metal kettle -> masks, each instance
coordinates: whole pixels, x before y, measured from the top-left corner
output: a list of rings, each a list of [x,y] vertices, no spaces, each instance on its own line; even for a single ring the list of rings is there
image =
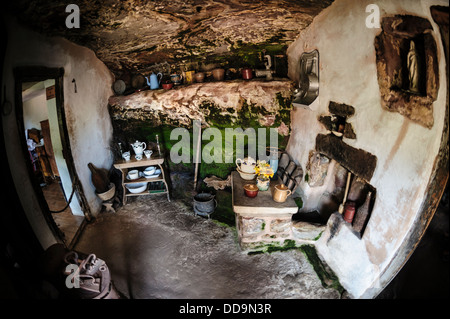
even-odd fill
[[[159,89],[159,85],[162,77],[162,73],[158,73],[156,74],[152,73],[149,77],[146,77],[147,84],[150,88],[151,89]]]

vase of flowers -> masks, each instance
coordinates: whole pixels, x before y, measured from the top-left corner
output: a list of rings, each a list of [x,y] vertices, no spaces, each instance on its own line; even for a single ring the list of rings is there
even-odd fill
[[[258,160],[256,165],[255,168],[255,172],[257,175],[256,184],[259,190],[262,191],[266,191],[269,189],[270,183],[270,178],[274,176],[273,170],[269,163],[265,162],[267,161],[262,161]]]

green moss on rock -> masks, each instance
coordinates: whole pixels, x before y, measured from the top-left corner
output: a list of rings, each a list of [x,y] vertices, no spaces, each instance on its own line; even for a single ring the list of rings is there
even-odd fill
[[[302,245],[299,249],[303,252],[309,262],[313,267],[316,273],[321,281],[323,288],[330,288],[338,290],[341,295],[344,291],[344,289],[341,285],[338,278],[330,268],[325,264],[322,261],[317,254],[315,247],[310,245]]]

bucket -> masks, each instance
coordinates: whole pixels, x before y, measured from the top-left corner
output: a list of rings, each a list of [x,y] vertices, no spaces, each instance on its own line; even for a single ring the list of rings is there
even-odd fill
[[[193,205],[195,213],[202,216],[208,216],[208,218],[210,214],[214,212],[214,211],[217,206],[217,202],[214,198],[214,195],[213,195],[209,193],[201,193],[194,196],[194,205]]]

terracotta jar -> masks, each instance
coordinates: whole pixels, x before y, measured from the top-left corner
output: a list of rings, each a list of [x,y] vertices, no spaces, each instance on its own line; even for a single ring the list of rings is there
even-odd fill
[[[194,74],[194,78],[196,82],[200,83],[204,81],[205,74],[203,72],[199,72]]]
[[[217,81],[222,81],[224,78],[225,70],[221,68],[216,69],[212,70],[212,74],[214,79]]]
[[[173,87],[173,83],[171,82],[169,83],[163,83],[162,85],[163,89],[168,90],[172,88]]]

